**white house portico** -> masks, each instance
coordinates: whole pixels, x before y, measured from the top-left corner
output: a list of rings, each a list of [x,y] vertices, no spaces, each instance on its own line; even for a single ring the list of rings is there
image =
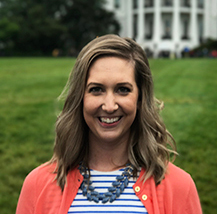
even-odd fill
[[[114,12],[121,26],[121,30],[120,35],[124,37],[130,37],[135,39],[144,49],[148,49],[152,52],[154,57],[158,57],[161,52],[174,53],[178,58],[183,50],[189,50],[199,45],[203,41],[208,38],[217,39],[217,0],[107,0],[106,7],[109,10]]]

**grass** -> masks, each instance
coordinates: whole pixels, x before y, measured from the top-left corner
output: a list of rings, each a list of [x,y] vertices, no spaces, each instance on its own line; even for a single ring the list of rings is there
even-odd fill
[[[0,58],[0,133],[0,206],[1,214],[11,214],[15,212],[16,206],[22,184],[25,177],[33,168],[46,161],[51,157],[54,138],[54,126],[59,105],[57,104],[56,99],[65,85],[69,74],[74,63],[74,59],[68,58]],[[179,155],[174,163],[179,166],[191,174],[196,183],[202,204],[204,213],[209,214],[215,213],[217,207],[216,203],[217,193],[216,189],[217,183],[216,156],[217,158],[217,136],[216,132],[217,124],[216,120],[217,116],[217,94],[216,90],[217,82],[217,60],[203,59],[189,59],[184,60],[151,60],[150,63],[154,78],[156,96],[165,102],[165,108],[161,114],[169,130],[176,139]]]

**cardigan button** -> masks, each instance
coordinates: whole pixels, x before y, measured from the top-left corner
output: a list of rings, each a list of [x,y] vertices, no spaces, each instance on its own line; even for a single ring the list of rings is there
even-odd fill
[[[146,201],[148,197],[146,197],[148,196],[144,194],[142,197],[143,200]]]
[[[136,192],[139,192],[140,191],[140,187],[138,186],[136,186],[135,189]]]

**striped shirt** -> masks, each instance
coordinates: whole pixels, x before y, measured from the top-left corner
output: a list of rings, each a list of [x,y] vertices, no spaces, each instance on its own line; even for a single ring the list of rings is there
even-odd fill
[[[130,178],[128,186],[125,189],[123,193],[121,193],[120,197],[113,202],[112,203],[108,202],[109,203],[104,204],[100,201],[98,204],[93,201],[88,201],[86,197],[82,195],[82,191],[80,188],[76,196],[69,209],[68,214],[72,213],[83,214],[89,214],[93,213],[102,214],[108,213],[117,214],[125,213],[136,214],[148,214],[147,210],[139,199],[135,194],[133,189],[133,185],[137,182],[132,178]],[[94,170],[90,170],[91,176],[92,186],[94,186],[96,191],[103,193],[108,192],[108,187],[112,187],[112,182],[116,180],[116,176],[121,175],[124,170],[120,168],[120,170],[109,172],[101,172]]]

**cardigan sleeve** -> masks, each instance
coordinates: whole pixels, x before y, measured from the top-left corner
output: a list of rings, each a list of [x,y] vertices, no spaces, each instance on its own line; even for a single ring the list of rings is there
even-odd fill
[[[192,178],[189,180],[191,181],[190,184],[188,194],[186,198],[186,202],[185,211],[186,214],[202,214],[202,210],[199,197],[198,194],[195,184]]]
[[[202,211],[200,201],[196,187],[196,186],[191,176],[191,175],[174,165],[170,163],[169,166],[169,170],[170,172],[167,178],[168,183],[167,183],[170,188],[172,195],[172,200],[173,212],[171,213],[184,214],[202,214]]]
[[[34,209],[36,198],[36,188],[37,174],[37,170],[33,170],[26,178],[24,181],[19,198],[16,211],[16,214],[32,214],[34,213]]]

